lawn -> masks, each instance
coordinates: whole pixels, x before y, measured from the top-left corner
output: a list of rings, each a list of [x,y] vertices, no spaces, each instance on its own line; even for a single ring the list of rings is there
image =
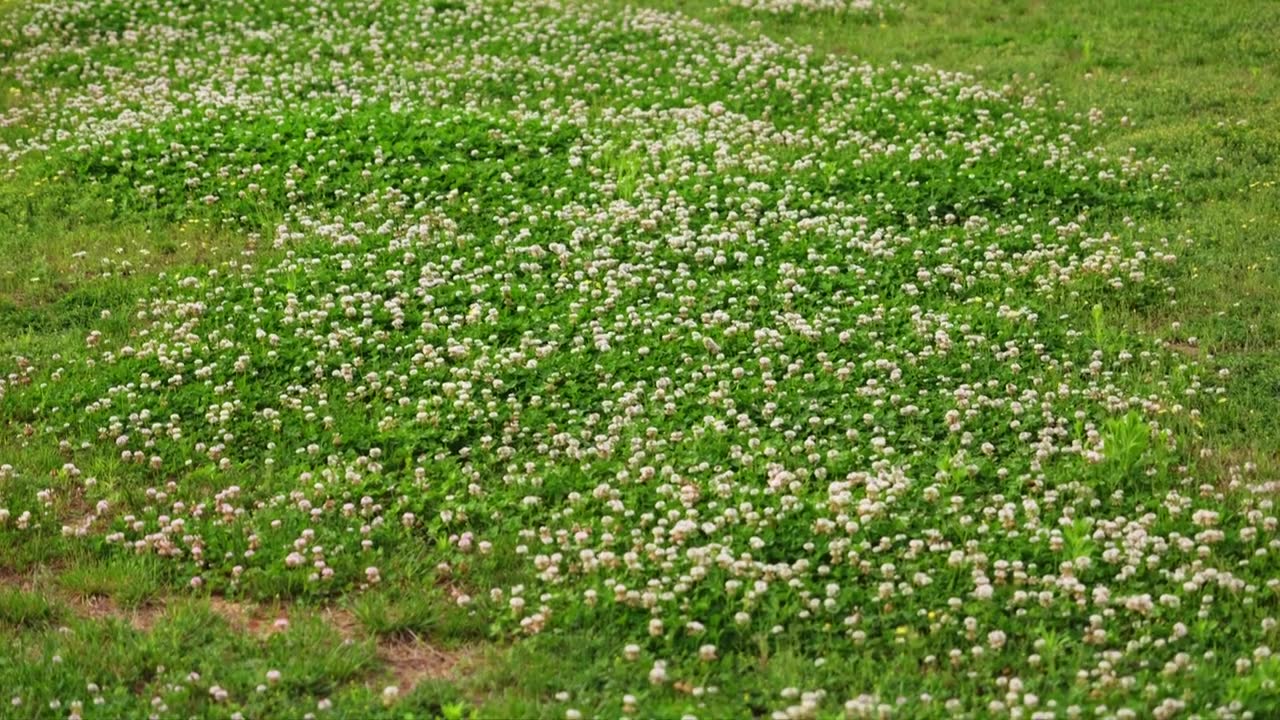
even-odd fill
[[[0,635],[0,717],[315,718],[1265,718],[1279,716],[1280,538],[1274,504],[1280,442],[1280,53],[1280,7],[1273,3],[801,0],[409,0],[397,3],[284,0],[3,0],[0,12]]]

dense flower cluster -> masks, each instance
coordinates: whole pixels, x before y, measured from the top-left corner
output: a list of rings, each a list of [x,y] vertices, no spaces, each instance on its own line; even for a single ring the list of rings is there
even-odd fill
[[[30,92],[0,116],[0,149],[14,169],[80,173],[147,211],[267,228],[264,258],[162,278],[134,310],[131,336],[89,335],[87,360],[23,357],[0,383],[0,401],[31,418],[32,433],[63,446],[62,468],[6,468],[0,478],[0,524],[7,533],[56,525],[67,535],[173,561],[199,588],[331,593],[384,581],[383,558],[429,543],[458,600],[518,635],[584,622],[628,628],[622,661],[646,664],[650,684],[710,699],[723,657],[776,642],[804,648],[808,672],[767,710],[791,719],[841,711],[851,716],[1178,717],[1187,708],[1238,717],[1226,694],[1189,691],[1227,667],[1245,683],[1272,682],[1277,589],[1275,487],[1242,470],[1220,485],[1196,474],[1186,445],[1217,380],[1193,361],[1111,327],[1099,302],[1110,295],[1163,297],[1177,248],[1124,216],[1161,200],[1169,170],[1149,158],[1107,155],[1087,145],[1099,113],[1072,115],[1032,89],[991,87],[933,68],[875,67],[768,40],[746,40],[674,14],[632,9],[619,15],[550,0],[451,3],[231,2],[173,6],[154,0],[41,4],[5,35],[9,80]],[[829,685],[828,662],[883,664],[884,684],[860,689]],[[1249,653],[1215,654],[1214,634],[1229,624]],[[53,75],[67,82],[41,94],[35,80]],[[36,492],[13,477],[50,478]],[[627,694],[622,712],[646,712]]]

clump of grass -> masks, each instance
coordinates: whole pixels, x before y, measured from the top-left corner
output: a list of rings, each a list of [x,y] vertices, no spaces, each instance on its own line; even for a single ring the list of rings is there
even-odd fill
[[[18,588],[0,587],[0,625],[7,626],[11,630],[17,630],[39,628],[54,624],[64,617],[64,608],[52,601],[41,592],[24,590]]]
[[[140,559],[127,558],[98,564],[81,563],[58,573],[58,583],[64,590],[82,598],[107,597],[127,609],[137,608],[156,600],[161,594],[164,587],[163,569],[144,558]]]
[[[368,593],[357,598],[352,605],[352,613],[368,631],[380,636],[425,635],[433,632],[441,614],[437,599],[430,593],[415,594],[392,598],[382,593]]]

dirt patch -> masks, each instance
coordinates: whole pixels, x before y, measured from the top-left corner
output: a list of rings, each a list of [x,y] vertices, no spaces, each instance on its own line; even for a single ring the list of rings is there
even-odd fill
[[[355,641],[366,635],[367,632],[357,618],[348,610],[335,607],[330,607],[323,610],[321,614],[326,623],[332,628],[346,641]]]
[[[164,611],[163,605],[150,604],[131,609],[122,608],[109,597],[95,595],[85,598],[71,598],[67,601],[69,605],[78,616],[93,620],[104,620],[115,619],[127,623],[137,631],[146,632],[150,630]]]
[[[287,630],[288,625],[288,608],[282,605],[267,605],[229,600],[223,597],[213,596],[208,599],[212,611],[227,620],[231,626],[239,631],[260,637]]]
[[[4,567],[0,567],[0,586],[25,592],[30,592],[34,584],[30,575],[25,575]]]
[[[414,687],[425,680],[442,680],[456,678],[458,672],[477,656],[476,648],[447,649],[431,643],[413,632],[391,636],[374,637],[378,659],[384,664],[401,696],[411,692]],[[372,636],[352,612],[342,608],[330,607],[322,610],[321,615],[327,624],[347,642],[353,642]]]
[[[378,657],[384,662],[394,678],[396,686],[402,694],[410,692],[417,684],[425,680],[440,680],[457,678],[458,672],[475,660],[475,650],[470,648],[444,649],[414,637],[378,642]]]

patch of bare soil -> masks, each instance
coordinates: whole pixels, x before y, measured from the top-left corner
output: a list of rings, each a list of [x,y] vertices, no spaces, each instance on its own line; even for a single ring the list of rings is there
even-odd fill
[[[31,591],[33,583],[30,576],[21,574],[8,568],[0,567],[0,586],[27,592]]]
[[[233,628],[254,636],[261,637],[284,631],[288,626],[289,610],[287,606],[276,604],[260,604],[230,600],[216,595],[208,599],[211,610],[228,621]]]
[[[401,693],[406,693],[423,680],[439,680],[457,677],[457,673],[476,657],[474,651],[466,648],[449,650],[430,644],[415,636],[381,641],[378,644],[378,656],[385,663],[395,679],[397,687]]]
[[[116,619],[126,623],[140,632],[147,632],[154,626],[155,622],[165,611],[162,604],[150,604],[131,609],[122,608],[109,597],[94,595],[86,598],[71,598],[66,601],[76,614],[87,619],[98,620]]]
[[[344,640],[353,641],[361,638],[365,633],[364,628],[356,617],[349,611],[343,608],[332,607],[323,609],[322,616],[326,623],[338,633]]]

